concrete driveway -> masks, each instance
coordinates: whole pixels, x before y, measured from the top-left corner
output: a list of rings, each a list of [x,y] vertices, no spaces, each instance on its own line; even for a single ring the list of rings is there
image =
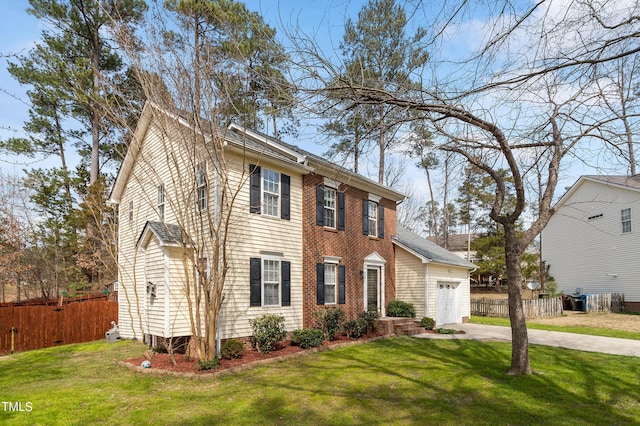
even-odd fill
[[[640,356],[640,340],[635,340],[595,336],[580,334],[528,329],[529,343],[571,349],[617,355]],[[465,334],[423,334],[415,336],[421,338],[446,339],[462,339],[485,340],[511,341],[511,329],[508,327],[466,323],[467,324],[449,324],[442,328],[451,328],[465,331]]]

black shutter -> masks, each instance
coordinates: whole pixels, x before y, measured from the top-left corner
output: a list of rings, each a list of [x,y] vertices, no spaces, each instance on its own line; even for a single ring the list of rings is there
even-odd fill
[[[254,213],[261,214],[261,181],[261,170],[260,166],[250,164],[249,168],[250,178],[250,213]]]
[[[384,209],[383,205],[380,204],[378,207],[378,238],[384,238]]]
[[[369,235],[368,206],[369,201],[365,199],[364,198],[362,205],[362,231],[363,235]]]
[[[290,220],[290,176],[281,173],[281,219]]]
[[[324,188],[321,184],[316,187],[316,226],[324,226]]]
[[[342,191],[337,193],[338,203],[338,215],[337,222],[338,222],[337,226],[338,230],[345,230],[345,195]]]
[[[291,290],[290,265],[290,261],[282,261],[281,264],[281,306],[291,306]]]
[[[341,304],[345,304],[346,302],[346,297],[345,274],[345,266],[343,265],[338,265],[338,303]]]
[[[250,258],[250,306],[261,306],[261,258]]]
[[[324,305],[324,264],[319,262],[316,266],[317,283],[316,287],[317,291],[317,305]]]

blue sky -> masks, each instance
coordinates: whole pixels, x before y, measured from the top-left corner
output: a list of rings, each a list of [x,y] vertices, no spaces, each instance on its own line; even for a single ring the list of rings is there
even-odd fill
[[[0,138],[20,136],[23,122],[28,119],[28,106],[26,102],[25,88],[20,86],[7,72],[7,60],[13,60],[6,55],[25,54],[39,40],[43,26],[37,19],[25,12],[29,5],[28,0],[3,1],[0,30]],[[283,35],[286,29],[298,28],[312,36],[325,52],[329,53],[336,49],[341,40],[343,23],[348,16],[357,20],[357,13],[366,0],[299,0],[295,1],[283,0],[246,0],[248,8],[259,12],[270,25],[278,29],[279,34]],[[466,47],[473,43],[474,25],[482,26],[482,21],[468,21],[466,27],[458,27],[449,46],[449,51]],[[313,127],[305,127],[297,140],[287,140],[317,154],[322,154],[328,148],[315,142],[320,140]],[[16,163],[16,159],[0,155],[0,172],[5,173],[18,172],[27,167],[46,167],[46,162],[38,162],[22,159]],[[582,174],[592,172],[587,165],[577,164],[576,169],[564,173],[565,177],[558,187],[558,197],[563,192],[562,188],[573,183]],[[416,169],[411,159],[404,168],[408,171],[406,181],[414,181],[417,187],[426,187],[424,175]],[[373,162],[368,167],[369,176],[377,176]],[[421,8],[416,12],[426,16],[429,12],[423,2]]]

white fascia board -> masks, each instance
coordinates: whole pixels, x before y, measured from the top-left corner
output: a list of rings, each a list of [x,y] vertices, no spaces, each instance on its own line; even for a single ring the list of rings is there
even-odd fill
[[[284,146],[274,141],[269,138],[251,130],[238,125],[234,123],[231,123],[228,128],[243,134],[253,139],[258,142],[265,144],[271,148],[281,153],[294,159],[298,163],[305,164],[307,159],[306,155],[299,153]]]

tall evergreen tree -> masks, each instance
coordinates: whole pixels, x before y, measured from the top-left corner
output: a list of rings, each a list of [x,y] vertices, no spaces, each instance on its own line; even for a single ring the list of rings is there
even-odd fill
[[[341,78],[352,84],[375,87],[395,92],[402,87],[406,88],[416,85],[411,78],[411,74],[427,62],[429,56],[421,43],[426,33],[419,27],[411,37],[406,36],[407,20],[404,9],[393,0],[371,0],[359,11],[357,23],[349,18],[345,25],[345,33],[340,46],[345,60],[345,72]],[[367,107],[367,116],[375,121],[379,161],[378,180],[381,184],[384,180],[385,154],[393,142],[392,136],[400,123],[404,121],[406,113],[396,107],[379,104],[375,108]],[[352,152],[360,147],[353,146],[344,148]]]

